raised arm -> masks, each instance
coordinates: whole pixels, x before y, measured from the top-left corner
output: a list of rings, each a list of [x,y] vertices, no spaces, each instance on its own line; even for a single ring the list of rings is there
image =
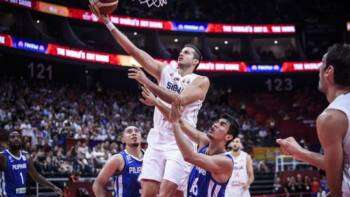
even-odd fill
[[[210,85],[209,79],[207,77],[201,76],[197,78],[194,81],[180,93],[180,95],[167,89],[163,87],[158,86],[158,85],[151,81],[147,81],[147,82],[148,83],[144,84],[147,88],[161,99],[168,103],[176,102],[174,101],[179,98],[181,106],[185,106],[197,100],[204,100]]]
[[[183,132],[194,142],[200,147],[202,147],[208,144],[209,140],[206,134],[205,133],[200,131],[193,127],[188,123],[184,120],[180,118],[179,123],[180,126]],[[140,102],[148,106],[156,106],[167,119],[167,120],[171,121],[170,118],[171,108],[170,108],[161,101],[154,96],[154,94],[144,87],[142,87],[142,94],[143,98],[140,98]],[[180,113],[176,115],[180,116]],[[179,113],[181,112],[177,112],[175,113]],[[177,102],[179,102],[178,99]]]
[[[192,103],[197,100],[204,100],[210,85],[210,81],[207,77],[201,76],[197,78],[179,94],[160,86],[149,79],[147,77],[144,73],[140,68],[136,67],[129,69],[128,77],[137,81],[148,89],[154,94],[164,101],[168,103],[172,103],[179,99],[181,105],[184,106]]]
[[[93,184],[93,191],[96,197],[103,197],[107,196],[106,186],[111,176],[112,177],[116,172],[120,172],[124,167],[124,161],[121,156],[122,155],[114,155],[108,160],[100,172]]]
[[[103,16],[99,14],[98,7],[92,2],[91,1],[90,7],[93,13],[101,19],[102,21],[107,27],[111,33],[114,38],[121,47],[138,62],[144,67],[146,71],[158,80],[160,79],[160,75],[162,70],[165,65],[166,64],[157,60],[156,60],[147,53],[136,46],[117,28],[114,25],[107,16]]]
[[[232,172],[233,164],[232,160],[231,160],[227,157],[223,155],[211,155],[213,156],[197,153],[193,148],[193,146],[189,140],[185,136],[182,131],[179,123],[175,121],[174,126],[174,135],[178,146],[184,158],[184,160],[188,162],[206,170],[212,173],[214,177],[220,177],[221,181],[225,181],[229,178],[231,174],[229,173],[225,173],[226,172]],[[224,178],[222,176],[224,174]],[[225,174],[227,175],[226,177]]]
[[[199,153],[194,150],[192,145],[188,138],[186,138],[182,130],[179,122],[180,116],[181,107],[179,104],[173,103],[170,115],[170,121],[173,122],[174,130],[174,135],[178,146],[184,158],[184,160],[197,166],[213,173],[213,176],[220,177],[220,180],[225,181],[229,178],[231,174],[226,172],[231,172],[233,167],[233,162],[227,157],[223,155],[215,155],[211,156]]]
[[[179,122],[180,127],[183,132],[191,139],[191,141],[195,142],[200,148],[208,144],[209,144],[209,139],[207,135],[203,132],[198,130],[189,124],[189,123],[182,119],[180,119]]]
[[[143,86],[142,87],[142,98],[139,99],[139,101],[148,106],[153,106],[157,107],[157,108],[164,116],[168,121],[171,109],[160,100],[156,98],[154,94],[149,90]]]
[[[29,174],[33,180],[40,184],[50,188],[58,194],[60,195],[58,196],[63,196],[63,194],[62,190],[58,187],[56,186],[38,173],[34,166],[34,164],[31,158],[29,158]]]

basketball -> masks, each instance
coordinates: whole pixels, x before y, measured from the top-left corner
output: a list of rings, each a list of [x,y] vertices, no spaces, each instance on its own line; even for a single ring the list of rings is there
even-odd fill
[[[98,7],[101,14],[104,15],[108,15],[112,13],[117,7],[118,3],[118,0],[95,0],[95,2],[97,6]]]

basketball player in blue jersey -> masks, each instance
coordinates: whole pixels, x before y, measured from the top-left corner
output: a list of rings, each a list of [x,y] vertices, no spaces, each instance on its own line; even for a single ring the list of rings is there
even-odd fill
[[[141,69],[133,68],[129,69],[128,77],[135,80],[154,93],[158,98],[155,104],[153,123],[153,127],[149,132],[147,137],[148,147],[144,155],[142,171],[140,176],[143,197],[155,197],[158,193],[160,197],[184,196],[181,191],[185,190],[188,175],[190,167],[184,160],[180,151],[177,146],[172,130],[173,126],[163,114],[169,115],[169,111],[164,113],[158,105],[165,105],[170,109],[171,103],[178,99],[184,108],[183,118],[194,127],[196,127],[197,121],[197,116],[208,91],[210,84],[208,77],[198,75],[194,73],[202,58],[200,50],[194,44],[186,44],[179,53],[177,65],[173,65],[157,60],[131,42],[110,20],[107,16],[101,15],[95,0],[90,0],[90,6],[95,15],[104,23],[118,44],[143,67],[145,71],[156,79],[158,83],[154,83],[144,75]]]
[[[230,115],[225,115],[214,123],[206,134],[194,128],[181,118],[180,107],[179,102],[177,102],[172,104],[171,114],[169,116],[171,122],[173,122],[175,139],[184,158],[188,162],[194,165],[190,173],[187,188],[187,197],[224,197],[226,186],[231,176],[233,168],[233,161],[231,156],[226,151],[226,145],[232,141],[238,130],[238,124]],[[193,147],[191,144],[191,140],[197,143],[199,148],[198,152],[194,151]]]
[[[122,140],[125,145],[125,150],[111,157],[104,166],[95,181],[93,185],[93,189],[94,193],[97,197],[107,196],[106,186],[112,176],[114,178],[113,186],[114,190],[114,197],[139,197],[141,194],[141,187],[138,178],[141,172],[143,153],[141,149],[141,131],[137,128],[133,126],[128,126],[123,132]]]
[[[28,196],[27,187],[28,179],[28,175],[30,175],[32,179],[40,184],[50,188],[55,191],[58,195],[62,196],[62,190],[47,180],[38,173],[35,168],[32,160],[29,156],[27,152],[21,150],[22,145],[21,134],[17,131],[12,131],[9,135],[9,148],[0,153],[0,170],[2,173],[0,184],[0,196],[17,197]]]

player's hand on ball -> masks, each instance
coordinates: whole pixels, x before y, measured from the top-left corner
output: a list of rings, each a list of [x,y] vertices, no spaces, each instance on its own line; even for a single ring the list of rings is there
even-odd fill
[[[105,24],[109,22],[109,18],[105,15],[101,14],[100,10],[97,4],[98,4],[98,1],[93,0],[89,0],[90,4],[89,7],[93,14],[95,15]]]
[[[289,138],[281,139],[277,139],[276,142],[280,145],[281,149],[284,154],[293,156],[296,159],[300,160],[300,156],[302,153],[304,148],[299,145],[297,141],[296,141],[294,137],[287,137]]]
[[[128,76],[128,78],[133,79],[140,83],[140,84],[145,85],[148,80],[149,80],[146,75],[142,70],[141,68],[135,66],[131,68],[127,71],[129,71]]]
[[[142,86],[142,97],[144,98],[140,98],[139,101],[144,104],[148,106],[155,106],[156,102],[157,102],[157,98],[155,96],[151,91],[146,88]]]

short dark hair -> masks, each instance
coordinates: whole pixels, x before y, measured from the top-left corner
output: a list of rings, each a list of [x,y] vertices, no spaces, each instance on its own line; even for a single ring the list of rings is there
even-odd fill
[[[240,130],[240,125],[239,123],[234,117],[227,113],[224,114],[220,117],[229,121],[230,125],[228,133],[229,134],[233,136],[233,139],[238,136],[239,128]]]
[[[348,44],[333,44],[328,50],[326,55],[326,59],[325,63],[326,65],[325,69],[329,67],[329,66],[333,66],[334,68],[334,80],[336,84],[341,86],[350,87],[350,45]]]
[[[196,65],[196,69],[202,60],[202,56],[201,52],[197,46],[193,44],[187,44],[182,48],[189,47],[193,49],[194,49],[195,53],[194,54],[194,59],[196,59],[200,62]]]

